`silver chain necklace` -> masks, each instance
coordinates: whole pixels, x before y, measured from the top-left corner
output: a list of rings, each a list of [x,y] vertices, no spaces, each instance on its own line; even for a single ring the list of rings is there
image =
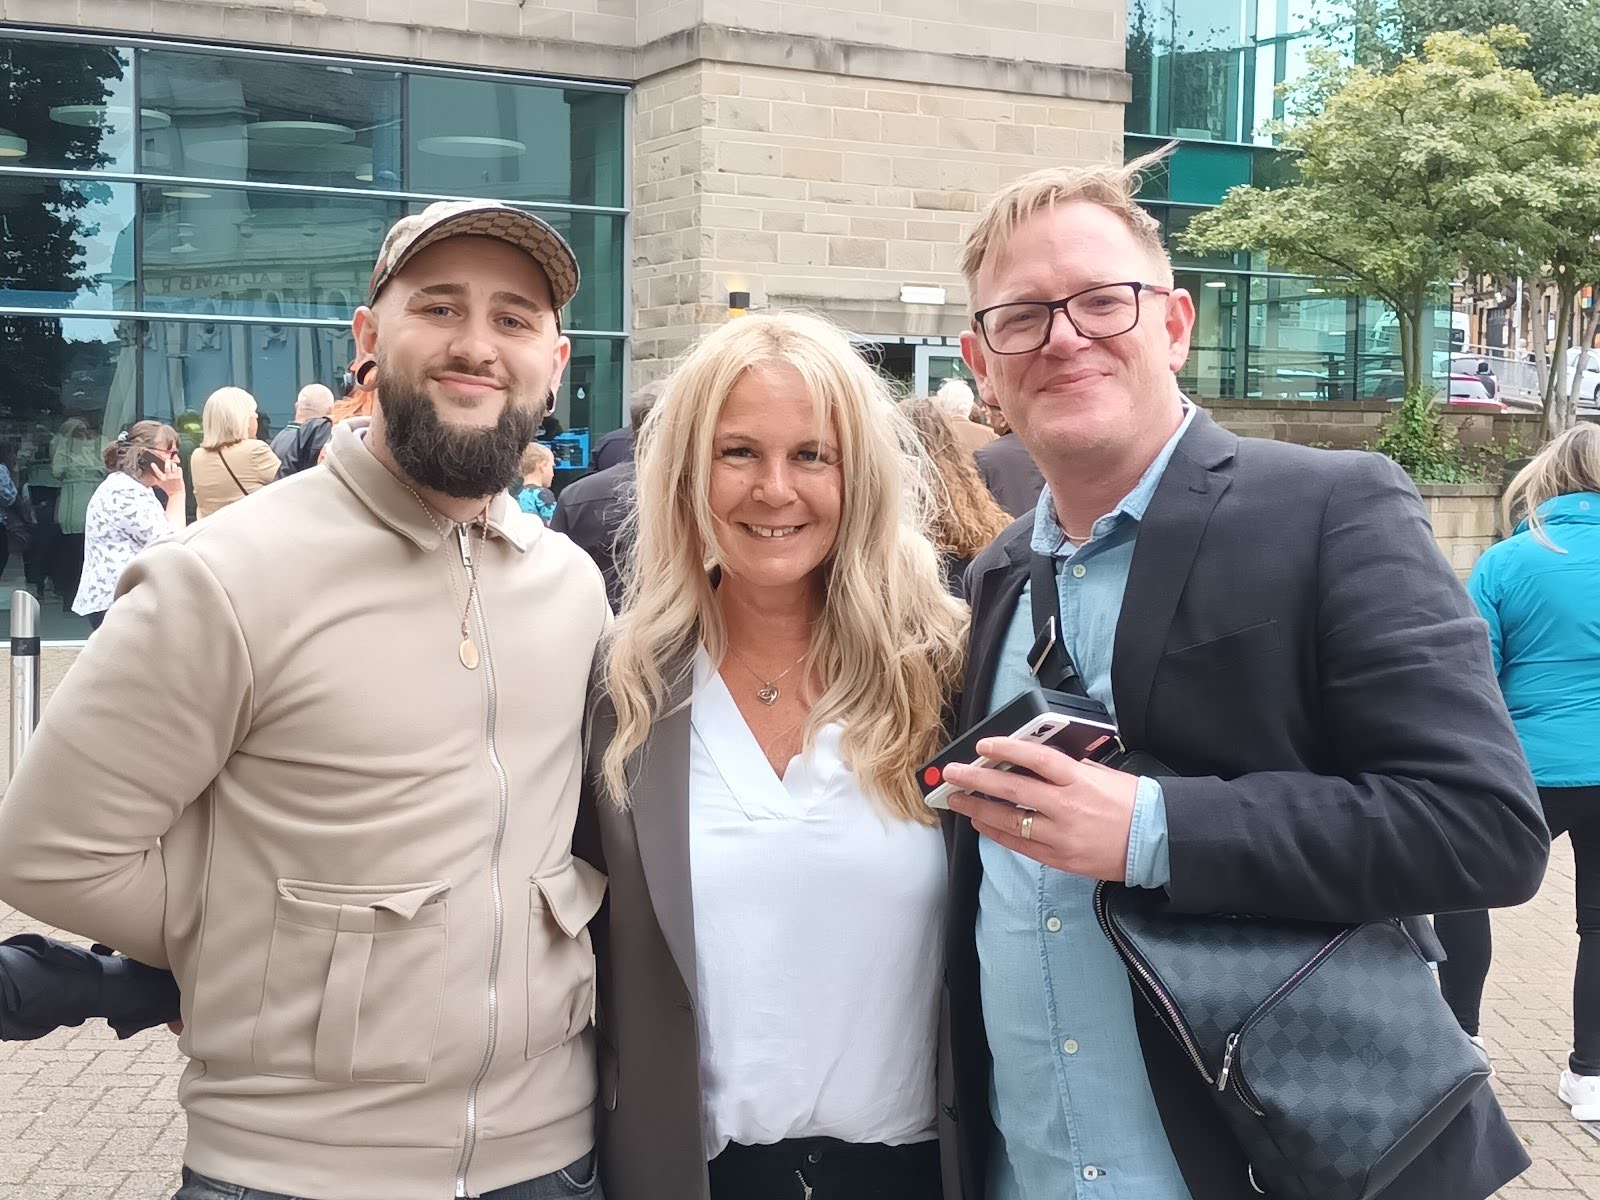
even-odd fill
[[[458,523],[451,520],[451,525],[462,539],[463,566],[468,582],[467,596],[464,603],[453,570],[448,572],[453,596],[457,603],[462,603],[460,626],[461,641],[458,650],[458,658],[464,668],[474,670],[480,665],[481,656],[470,630],[470,616],[474,602],[478,597],[478,581],[476,559],[471,546],[471,522]],[[448,540],[450,534],[438,523],[433,511],[416,491],[402,480],[402,485],[411,493],[442,540]],[[487,505],[478,518],[480,548],[487,539]]]

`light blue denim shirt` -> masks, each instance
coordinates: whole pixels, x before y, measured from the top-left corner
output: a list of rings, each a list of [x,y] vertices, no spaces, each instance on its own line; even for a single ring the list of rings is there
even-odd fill
[[[1095,881],[1048,868],[980,837],[982,873],[976,933],[984,1024],[994,1063],[989,1101],[997,1130],[985,1200],[1190,1200],[1155,1106],[1136,1031],[1126,972],[1099,928],[1091,906]],[[1048,486],[1038,502],[1031,547],[1056,558],[1063,637],[1088,693],[1115,714],[1111,677],[1113,644],[1139,524],[1176,446],[1194,417],[1192,404],[1179,427],[1131,492],[1092,527],[1090,540],[1073,548],[1057,522]],[[1127,882],[1143,887],[1163,887],[1169,878],[1166,813],[1159,784],[1140,779],[1127,859]],[[1025,659],[1033,641],[1031,585],[1026,585],[1003,644],[990,696],[991,711],[1031,682]]]

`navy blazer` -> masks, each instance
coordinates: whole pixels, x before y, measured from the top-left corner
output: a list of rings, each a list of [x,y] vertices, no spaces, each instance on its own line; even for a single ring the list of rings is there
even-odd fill
[[[1485,628],[1434,542],[1423,504],[1404,473],[1385,457],[1235,437],[1200,412],[1180,442],[1142,520],[1113,646],[1112,687],[1125,742],[1155,755],[1182,777],[1162,780],[1170,834],[1170,901],[1182,911],[1248,913],[1346,922],[1522,903],[1538,889],[1548,852],[1548,831],[1491,666]],[[992,1130],[987,1100],[990,1061],[983,1031],[974,926],[981,869],[976,836],[967,820],[953,823],[947,990],[953,1082],[942,1109],[941,1136],[956,1150],[966,1200],[981,1200]],[[1161,1119],[1194,1200],[1254,1200],[1244,1159],[1197,1075],[1141,998],[1134,1001],[1141,1044]],[[1384,1200],[1482,1200],[1527,1166],[1530,1159],[1486,1088],[1384,1194]],[[961,726],[982,717],[1005,634],[1027,577],[1032,517],[1028,514],[975,560],[968,581],[973,613]]]

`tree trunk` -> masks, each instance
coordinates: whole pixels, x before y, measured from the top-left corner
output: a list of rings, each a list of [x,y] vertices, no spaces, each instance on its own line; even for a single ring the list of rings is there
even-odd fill
[[[1561,402],[1549,423],[1550,436],[1558,436],[1577,424],[1577,406],[1581,391],[1585,367],[1597,357],[1593,348],[1595,337],[1600,330],[1600,303],[1597,303],[1589,316],[1574,312],[1574,321],[1577,326],[1578,341],[1575,347],[1573,371],[1560,392]]]
[[[1562,432],[1568,420],[1569,396],[1573,382],[1566,369],[1573,338],[1573,324],[1576,295],[1576,282],[1566,273],[1560,273],[1555,280],[1558,300],[1554,326],[1555,336],[1550,350],[1551,368],[1551,381],[1546,391],[1541,424],[1541,440],[1547,441]]]

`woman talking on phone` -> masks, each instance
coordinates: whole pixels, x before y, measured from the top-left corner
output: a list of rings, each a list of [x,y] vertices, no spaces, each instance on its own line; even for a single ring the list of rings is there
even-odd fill
[[[639,435],[634,566],[610,651],[592,742],[602,792],[593,809],[610,883],[608,920],[598,928],[602,1184],[610,1200],[938,1200],[935,1069],[946,873],[943,837],[915,786],[915,768],[943,744],[941,716],[958,682],[967,614],[945,591],[925,527],[928,466],[879,379],[838,329],[817,317],[773,313],[735,320],[703,340],[671,379]]]
[[[146,546],[185,527],[185,484],[179,460],[179,439],[172,426],[145,419],[134,424],[106,448],[103,459],[108,473],[88,502],[85,519],[85,560],[72,611],[87,618],[91,631],[98,629],[113,599],[119,576],[135,555]],[[164,507],[153,491],[158,487],[166,497]]]

